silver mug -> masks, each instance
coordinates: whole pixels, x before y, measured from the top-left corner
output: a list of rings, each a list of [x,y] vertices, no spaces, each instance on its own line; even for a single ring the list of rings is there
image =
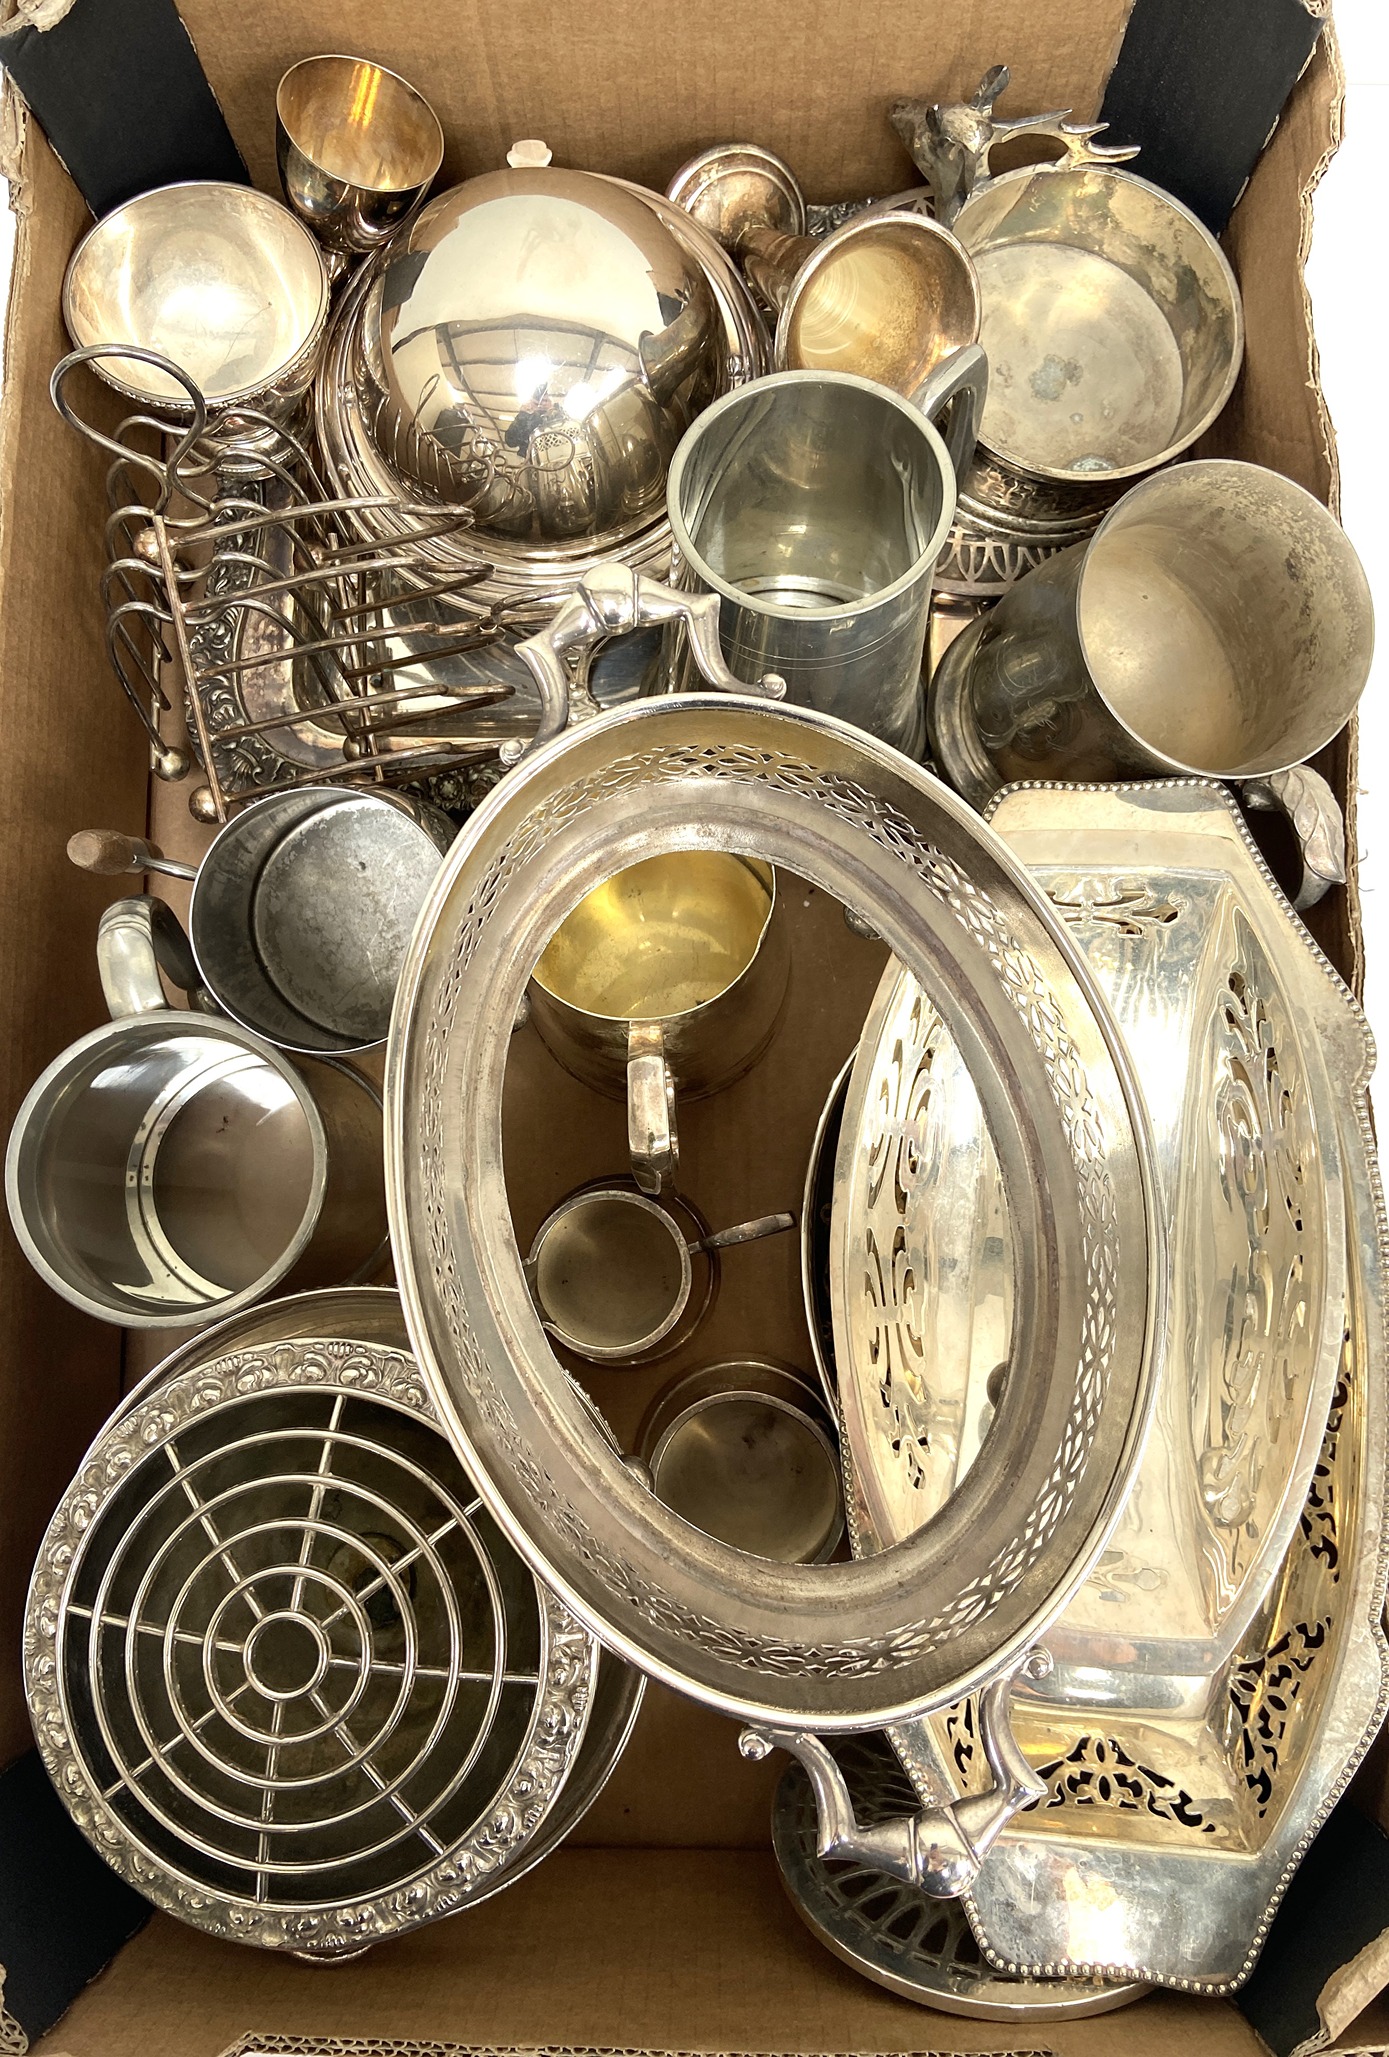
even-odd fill
[[[1334,516],[1308,492],[1277,472],[1249,463],[1221,459],[1184,462],[1141,480],[1116,502],[1090,541],[1059,552],[1018,581],[989,613],[949,644],[933,676],[928,704],[932,755],[949,781],[977,807],[1010,780],[1096,781],[1193,775],[1239,782],[1246,804],[1287,812],[1301,847],[1305,877],[1296,903],[1305,908],[1345,873],[1336,845],[1344,833],[1333,793],[1303,762],[1330,742],[1354,712],[1369,675],[1373,643],[1373,600],[1359,557]]]
[[[856,375],[818,371],[777,373],[727,395],[699,416],[678,447],[668,477],[668,507],[683,583],[720,596],[720,639],[729,670],[751,684],[769,672],[785,679],[788,701],[843,718],[916,758],[923,752],[926,726],[921,672],[935,567],[948,538],[956,503],[956,475],[973,450],[988,379],[985,355],[972,345],[940,364],[911,400]],[[948,411],[945,438],[933,423]]]
[[[34,1267],[61,1296],[94,1317],[133,1327],[180,1327],[236,1312],[280,1287],[290,1290],[357,1282],[374,1274],[386,1250],[380,1097],[346,1064],[311,1060],[301,1070],[265,1041],[214,1015],[169,1008],[159,976],[161,963],[175,984],[196,992],[198,978],[181,930],[164,903],[142,895],[107,907],[98,931],[98,964],[112,1021],[70,1046],[41,1074],[19,1110],[8,1142],[5,1191],[15,1233]]]
[[[778,905],[772,866],[719,850],[666,853],[624,868],[585,896],[558,927],[536,965],[528,989],[528,1016],[553,1054],[581,1083],[627,1099],[629,1152],[636,1184],[648,1195],[669,1195],[678,1169],[677,1091],[695,1099],[721,1090],[748,1071],[766,1049],[781,1015],[789,977],[790,945]]]

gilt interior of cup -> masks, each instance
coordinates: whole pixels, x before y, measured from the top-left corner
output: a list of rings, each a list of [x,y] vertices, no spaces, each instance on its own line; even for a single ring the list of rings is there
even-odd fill
[[[437,174],[444,154],[444,135],[436,114],[420,92],[401,76],[369,61],[338,53],[307,57],[283,74],[276,93],[276,114],[291,144],[318,170],[348,186],[375,193],[403,193],[427,187]]]
[[[192,379],[210,405],[254,401],[309,367],[325,327],[330,289],[323,258],[312,235],[285,206],[250,187],[213,181],[191,181],[144,192],[99,220],[78,245],[65,276],[62,299],[65,323],[75,346],[132,344],[172,360]],[[92,369],[124,395],[183,419],[191,412],[185,388],[159,369],[136,359],[96,359]]]
[[[533,1292],[547,1329],[571,1349],[597,1362],[620,1361],[646,1355],[670,1334],[688,1301],[694,1272],[685,1239],[672,1215],[646,1196],[620,1188],[594,1188],[571,1196],[545,1220],[532,1245],[529,1260]]]
[[[1353,713],[1369,675],[1373,646],[1373,606],[1363,566],[1338,522],[1318,500],[1290,480],[1262,467],[1229,459],[1180,464],[1133,487],[1104,519],[1086,553],[1077,594],[1078,629],[1087,670],[1110,711],[1160,769],[1219,778],[1257,777],[1305,760],[1333,738]]]
[[[321,1212],[327,1163],[324,1124],[307,1084],[279,1053],[214,1018],[170,1011],[109,1024],[70,1048],[36,1083],[17,1116],[6,1158],[7,1195],[13,1224],[31,1262],[58,1292],[85,1311],[130,1326],[169,1327],[235,1312],[271,1291],[307,1249]]]
[[[1085,483],[1138,477],[1188,448],[1217,417],[1233,390],[1243,356],[1243,315],[1238,285],[1219,244],[1197,217],[1161,189],[1117,166],[1024,166],[983,185],[961,209],[953,230],[976,264],[982,295],[981,341],[990,361],[990,378],[980,435],[981,447],[1013,468],[1041,478]]]
[[[780,369],[844,371],[867,377],[909,399],[944,359],[979,339],[981,319],[980,285],[971,259],[949,231],[922,215],[888,211],[851,220],[823,241],[799,272],[778,321],[775,358]]]
[[[700,584],[738,606],[777,619],[847,620],[899,597],[928,575],[944,545],[955,510],[954,473],[941,437],[916,407],[883,385],[843,372],[788,370],[735,390],[704,412],[684,436],[670,467],[667,495],[672,530],[681,557]]]
[[[587,894],[558,927],[535,966],[532,978],[552,997],[585,1014],[610,1021],[665,1021],[713,1002],[732,987],[754,962],[775,908],[775,875],[771,865],[723,851],[676,851],[623,868]]]

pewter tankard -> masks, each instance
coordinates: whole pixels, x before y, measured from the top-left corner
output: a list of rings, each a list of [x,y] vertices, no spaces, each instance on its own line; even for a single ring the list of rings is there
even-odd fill
[[[786,680],[789,701],[841,717],[916,758],[926,741],[921,666],[935,568],[956,510],[956,472],[972,452],[988,374],[983,352],[974,346],[957,352],[933,373],[913,402],[854,374],[786,372],[749,384],[708,409],[685,435],[670,468],[667,501],[684,583],[720,596],[720,640],[730,670],[750,683],[771,670]],[[949,407],[948,443],[932,423]]]
[[[55,1290],[86,1313],[130,1327],[170,1328],[237,1312],[284,1283],[292,1289],[368,1278],[382,1259],[386,1236],[380,1099],[364,1077],[334,1060],[306,1061],[301,1070],[263,1039],[197,1008],[204,997],[185,938],[165,903],[141,895],[108,906],[99,925],[97,955],[111,1021],[66,1049],[39,1077],[17,1114],[6,1154],[6,1195],[15,1232],[32,1264]],[[161,966],[195,1003],[187,1012],[169,1008],[159,979]]]

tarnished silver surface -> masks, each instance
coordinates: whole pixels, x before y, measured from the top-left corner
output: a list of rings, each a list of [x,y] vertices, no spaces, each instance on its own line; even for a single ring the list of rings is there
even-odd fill
[[[847,1965],[900,1996],[936,2010],[988,2020],[1034,2022],[1106,2013],[1141,1997],[1147,1985],[1085,1978],[1025,1979],[997,1971],[983,1958],[959,1900],[931,1899],[866,1863],[827,1863],[817,1854],[818,1812],[814,1794],[803,1767],[795,1763],[783,1774],[772,1807],[772,1840],[784,1887],[792,1905],[813,1934]],[[913,1803],[913,1790],[885,1736],[845,1738],[834,1750],[861,1816],[868,1827],[904,1813]]]
[[[369,269],[347,283],[327,339],[315,394],[317,428],[327,473],[342,494],[412,501],[419,491],[376,442],[371,419],[357,390],[356,369],[366,299],[374,279]],[[723,392],[763,373],[771,352],[765,326],[731,260],[707,231],[662,196],[620,180],[592,174],[600,185],[637,200],[653,213],[704,282],[718,317],[711,341],[712,392]],[[480,600],[552,604],[605,556],[592,535],[539,541],[509,536],[495,529],[484,536],[452,535],[433,545],[432,560],[444,569],[485,567],[485,577],[475,591]],[[657,494],[645,522],[621,543],[618,554],[637,570],[663,577],[670,567],[671,535]],[[364,533],[388,541],[395,527],[387,507],[370,509],[360,517]]]
[[[304,1295],[219,1326],[177,1352],[105,1428],[59,1507],[39,1553],[25,1624],[25,1679],[40,1752],[70,1813],[109,1864],[162,1908],[215,1935],[333,1961],[482,1899],[522,1874],[574,1823],[617,1761],[641,1688],[526,1571],[497,1530],[444,1437],[412,1357],[393,1292]]]
[[[215,413],[238,401],[286,418],[305,394],[313,376],[330,304],[327,274],[315,240],[285,206],[248,186],[192,180],[140,194],[103,217],[77,245],[63,285],[63,316],[75,346],[134,344],[169,357],[195,383]],[[99,375],[128,398],[150,404],[174,420],[188,420],[191,409],[182,385],[146,362],[108,357],[94,363]]]
[[[353,373],[369,435],[391,464],[426,492],[472,509],[480,530],[543,547],[579,539],[602,551],[622,545],[659,516],[667,464],[689,419],[719,390],[718,314],[702,268],[638,194],[593,175],[546,166],[489,172],[433,199],[384,255],[364,298]]]
[[[1090,780],[1173,772],[1219,778],[1261,777],[1303,760],[1331,741],[1353,712],[1368,677],[1373,646],[1373,607],[1364,569],[1338,522],[1313,495],[1268,468],[1227,459],[1184,463],[1132,487],[1105,517],[1091,542],[1057,555],[1004,596],[956,661],[969,667],[959,686],[959,715],[1003,780],[1046,776]]]
[[[1113,164],[1067,163],[1007,171],[978,188],[951,224],[978,270],[983,306],[981,337],[994,373],[980,437],[984,450],[1020,477],[1094,485],[1096,479],[1131,479],[1176,457],[1210,426],[1230,396],[1243,358],[1243,317],[1238,285],[1217,241],[1197,218],[1162,189]]]
[[[1120,1507],[1146,1419],[1157,1241],[1147,1137],[1122,1053],[1067,933],[996,839],[948,792],[893,752],[826,718],[694,695],[588,721],[525,762],[473,816],[445,866],[412,946],[388,1054],[392,1204],[407,1317],[446,1419],[502,1522],[531,1561],[622,1654],[715,1707],[789,1727],[855,1729],[956,1698],[964,1676],[981,1683],[1018,1663],[1091,1565]],[[631,856],[694,846],[728,848],[787,867],[856,908],[917,974],[938,983],[992,1127],[1027,1285],[1015,1313],[1015,1359],[1029,1371],[1008,1383],[989,1439],[964,1483],[928,1531],[875,1561],[826,1567],[767,1566],[700,1536],[665,1511],[610,1447],[556,1363],[527,1291],[501,1179],[500,1102],[510,1027],[531,965],[569,908]],[[1086,1271],[1058,1256],[1087,1249]]]
[[[998,1960],[1036,1975],[1075,1970],[1216,1990],[1246,1976],[1293,1857],[1316,1826],[1378,1719],[1383,1647],[1374,1623],[1382,1595],[1384,1314],[1379,1186],[1365,1097],[1371,1050],[1359,1010],[1285,906],[1228,798],[1208,785],[1015,788],[994,818],[1084,950],[1125,1034],[1153,1120],[1164,1200],[1172,1225],[1172,1277],[1155,1422],[1134,1490],[1095,1571],[1047,1635],[1055,1670],[1015,1698],[1012,1726],[1047,1794],[1003,1833],[971,1893],[979,1933]],[[972,1703],[893,1734],[921,1792],[986,1779]],[[925,1240],[979,1195],[924,1185],[913,1199]],[[930,1298],[909,1315],[925,1343],[927,1377],[963,1371],[931,1350]],[[869,1502],[848,1406],[860,1542]],[[914,1162],[942,1165],[918,1116]],[[950,1107],[927,1107],[936,1133],[951,1132]],[[1350,1380],[1365,1411],[1344,1428]],[[858,1382],[872,1396],[869,1359]]]
[[[696,1527],[752,1555],[789,1563],[820,1563],[835,1555],[844,1531],[839,1458],[834,1426],[810,1377],[788,1365],[755,1357],[741,1357],[685,1371],[654,1398],[637,1431],[635,1453],[649,1467],[656,1496]]]

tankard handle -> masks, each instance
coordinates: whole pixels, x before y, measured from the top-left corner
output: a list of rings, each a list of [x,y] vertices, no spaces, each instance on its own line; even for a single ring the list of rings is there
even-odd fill
[[[117,900],[105,909],[99,921],[96,950],[98,969],[104,997],[113,1020],[167,1010],[169,1006],[159,975],[162,968],[172,984],[186,994],[192,1010],[210,1013],[217,1011],[204,987],[188,938],[173,909],[155,896],[144,894]]]
[[[538,683],[542,714],[534,737],[527,743],[514,738],[501,745],[500,759],[509,765],[557,737],[571,724],[596,717],[601,711],[588,686],[588,665],[597,647],[612,636],[675,621],[682,621],[696,665],[707,684],[727,693],[781,701],[786,695],[785,681],[770,672],[753,684],[736,678],[724,661],[718,634],[719,596],[681,593],[618,562],[596,566],[556,611],[547,628],[514,646]]]
[[[779,1746],[800,1760],[809,1775],[818,1811],[817,1851],[824,1860],[850,1859],[901,1880],[933,1898],[955,1898],[973,1883],[991,1846],[1017,1811],[1044,1797],[1047,1789],[1025,1759],[1010,1729],[1009,1702],[1015,1679],[1024,1674],[1037,1680],[1051,1670],[1050,1656],[1036,1645],[979,1696],[980,1737],[993,1780],[989,1789],[867,1827],[859,1826],[844,1775],[823,1741],[812,1733],[772,1728],[748,1729],[739,1737],[742,1754],[758,1761]]]
[[[656,1199],[674,1191],[679,1156],[675,1084],[665,1053],[662,1029],[658,1022],[632,1022],[628,1028],[627,1095],[628,1141],[632,1174],[640,1191]]]
[[[934,368],[925,381],[910,395],[912,401],[942,434],[957,481],[962,476],[975,451],[988,385],[988,361],[983,348],[974,343],[954,352]]]
[[[1281,812],[1289,822],[1297,843],[1301,865],[1301,880],[1292,903],[1300,913],[1317,904],[1334,885],[1346,883],[1346,833],[1343,813],[1329,783],[1308,765],[1299,764],[1278,772],[1241,781],[1238,789],[1246,810]]]

